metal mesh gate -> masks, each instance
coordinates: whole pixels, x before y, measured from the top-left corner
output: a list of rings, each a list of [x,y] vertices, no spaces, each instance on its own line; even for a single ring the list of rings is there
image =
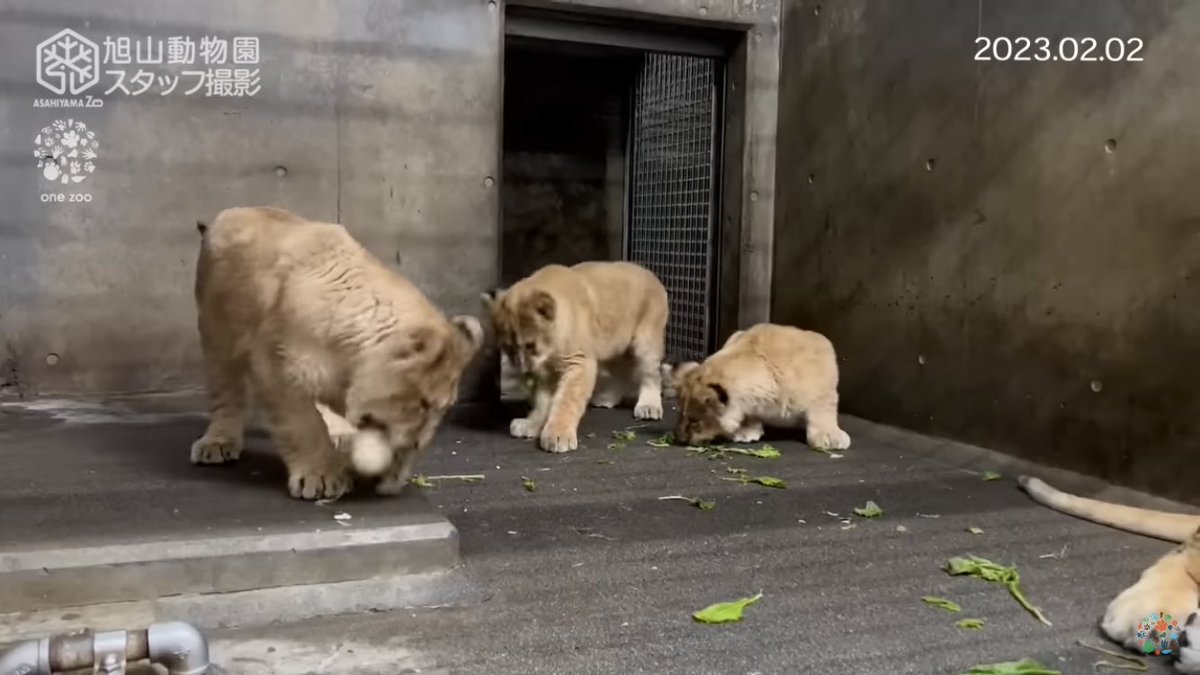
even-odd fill
[[[669,294],[670,318],[667,330],[666,357],[669,361],[701,360],[708,355],[712,331],[712,296],[715,254],[717,102],[719,61],[703,57],[647,53],[634,93],[629,172],[630,211],[626,226],[626,258],[649,268],[662,280]]]

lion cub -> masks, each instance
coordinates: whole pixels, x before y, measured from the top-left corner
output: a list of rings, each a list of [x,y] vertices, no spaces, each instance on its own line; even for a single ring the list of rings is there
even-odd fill
[[[677,442],[702,446],[721,436],[737,442],[755,442],[763,436],[763,423],[775,426],[794,427],[806,422],[808,446],[819,449],[847,449],[851,442],[849,435],[839,427],[837,418],[839,373],[834,346],[822,334],[788,326],[764,323],[733,333],[721,349],[701,363],[686,362],[674,367],[673,382],[680,405],[680,414],[674,434]]]
[[[1177,543],[1174,547],[1143,571],[1137,580],[1111,600],[1099,625],[1107,637],[1131,650],[1137,650],[1149,636],[1139,635],[1141,623],[1153,613],[1166,614],[1175,619],[1180,629],[1178,650],[1172,657],[1176,670],[1181,673],[1200,674],[1200,641],[1194,632],[1200,628],[1198,620],[1200,605],[1200,516],[1147,509],[1101,501],[1064,492],[1035,477],[1023,475],[1018,478],[1019,485],[1038,503],[1061,512],[1100,524]]]
[[[210,411],[208,430],[190,449],[193,464],[217,464],[235,461],[241,453],[250,391],[264,409],[272,439],[287,467],[289,494],[304,499],[336,498],[351,490],[350,464],[361,474],[381,477],[376,491],[393,494],[403,488],[418,454],[429,445],[447,409],[456,401],[461,373],[483,343],[483,329],[476,317],[460,316],[448,320],[412,283],[374,258],[341,225],[310,221],[273,207],[237,207],[220,212],[210,227],[198,222],[201,239],[194,290]],[[335,449],[330,433],[349,436],[349,457]]]
[[[551,452],[568,452],[578,448],[577,429],[589,400],[597,407],[613,407],[636,390],[635,418],[656,420],[662,418],[662,380],[660,367],[665,349],[665,334],[669,311],[667,290],[652,272],[632,262],[583,262],[570,267],[551,263],[507,289],[481,295],[494,323],[498,345],[519,372],[534,376],[532,409],[527,417],[511,421],[510,433],[517,438],[539,438],[541,449]]]

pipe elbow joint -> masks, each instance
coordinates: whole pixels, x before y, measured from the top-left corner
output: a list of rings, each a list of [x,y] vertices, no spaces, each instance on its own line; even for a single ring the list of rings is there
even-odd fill
[[[165,622],[151,625],[147,629],[147,638],[148,654],[151,660],[166,667],[170,675],[207,675],[210,667],[207,639],[196,627],[184,622]]]

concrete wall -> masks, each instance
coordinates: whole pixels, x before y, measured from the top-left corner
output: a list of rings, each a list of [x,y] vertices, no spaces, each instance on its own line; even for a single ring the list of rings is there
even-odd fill
[[[1012,452],[1200,504],[1200,463],[1195,461],[1200,429],[1197,346],[1200,342],[1200,193],[1193,185],[1200,172],[1200,126],[1195,125],[1200,5],[1188,2],[1091,0],[966,0],[826,3],[797,0],[787,2],[780,103],[779,192],[772,312],[774,320],[818,329],[832,337],[841,355],[845,410],[869,418]],[[980,36],[1047,38],[1054,53],[1060,37],[1095,38],[1101,55],[1108,38],[1144,40],[1140,62],[974,61]]]
[[[478,292],[499,282],[500,118],[504,3],[485,0],[213,0],[206,2],[7,0],[0,6],[0,253],[0,390],[24,395],[172,390],[200,385],[191,289],[197,238],[193,223],[233,204],[272,203],[312,217],[342,222],[369,248],[415,281],[448,313],[480,312]],[[740,193],[760,192],[762,200],[743,199],[747,250],[760,263],[771,237],[775,91],[778,51],[778,1],[584,0],[544,5],[738,28],[748,35],[743,61],[750,101],[743,134],[765,142],[745,145]],[[148,64],[138,80],[139,65],[101,65],[100,70],[123,69],[130,93],[105,94],[117,77],[109,74],[77,97],[56,95],[37,82],[39,44],[67,27],[98,44],[103,60],[105,36],[141,39],[192,38],[198,65]],[[100,145],[93,171],[84,181],[63,186],[45,179],[35,156],[35,138],[56,121],[83,122]],[[258,68],[255,96],[207,97],[186,72],[211,68]],[[204,36],[260,38],[260,60],[255,65],[203,64],[198,44]],[[762,263],[742,266],[753,278],[741,287],[765,316],[767,289]],[[37,100],[87,97],[102,101],[102,107],[34,107]],[[472,397],[477,383],[469,376],[465,396]]]
[[[497,273],[498,141],[502,14],[479,0],[296,0],[249,3],[232,0],[166,4],[144,0],[78,3],[65,0],[7,0],[0,11],[0,139],[4,160],[0,170],[0,330],[4,379],[25,393],[123,391],[174,389],[200,384],[191,288],[197,239],[195,223],[230,205],[270,203],[313,217],[342,222],[370,249],[408,275],[448,312],[478,312],[478,289],[494,282]],[[34,108],[35,98],[59,98],[36,83],[37,44],[64,28],[73,28],[102,47],[106,35],[161,38],[210,35],[260,37],[260,90],[254,97],[204,97],[205,89],[185,96],[197,78],[186,78],[165,96],[157,77],[208,66],[148,65],[156,80],[146,93],[102,95],[115,79],[107,75],[89,92],[104,100],[100,108]],[[80,184],[56,188],[39,173],[32,153],[40,129],[58,119],[83,120],[100,143],[95,172]],[[89,203],[42,203],[40,195],[53,191],[92,195]],[[139,68],[125,65],[128,84]]]

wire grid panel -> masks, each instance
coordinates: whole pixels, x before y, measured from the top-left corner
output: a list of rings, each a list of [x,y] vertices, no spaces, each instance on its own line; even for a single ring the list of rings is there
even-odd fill
[[[712,274],[714,261],[716,84],[718,63],[712,58],[651,53],[646,54],[634,95],[630,182],[630,208],[627,226],[627,258],[647,267],[661,279],[669,294],[670,317],[666,337],[666,356],[669,361],[701,360],[708,355],[711,317]]]

